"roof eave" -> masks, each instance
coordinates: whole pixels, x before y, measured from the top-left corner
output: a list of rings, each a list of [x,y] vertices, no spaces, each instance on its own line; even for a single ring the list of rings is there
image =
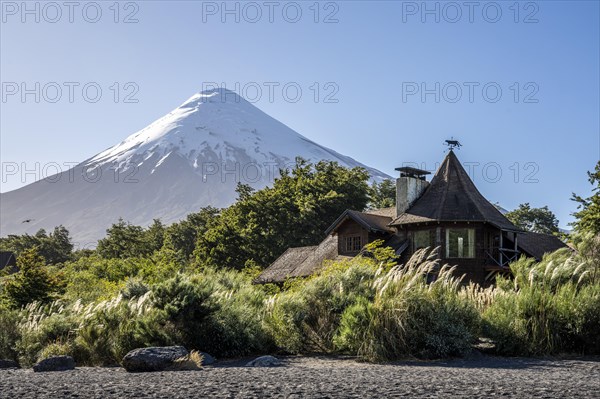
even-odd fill
[[[525,233],[527,232],[517,227],[512,228],[498,225],[498,224],[488,220],[447,220],[439,219],[441,220],[434,219],[427,220],[412,222],[404,222],[396,223],[392,222],[387,226],[397,227],[401,227],[421,224],[430,223],[438,223],[436,224],[445,223],[479,223],[488,224],[492,225],[497,228],[504,231],[508,231],[518,233]]]
[[[326,236],[333,232],[344,220],[345,222],[346,217],[350,217],[349,214],[349,210],[347,209],[335,220],[325,232]]]
[[[370,232],[387,233],[394,233],[390,230],[378,229],[373,227],[363,220],[357,217],[354,217],[351,210],[347,209],[339,216],[325,232],[326,236],[336,230],[339,225],[345,221],[347,217],[351,219]]]

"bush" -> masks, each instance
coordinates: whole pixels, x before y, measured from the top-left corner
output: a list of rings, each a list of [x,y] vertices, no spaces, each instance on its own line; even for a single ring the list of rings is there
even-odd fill
[[[56,345],[68,347],[75,337],[75,332],[79,324],[76,316],[64,308],[64,305],[60,301],[56,301],[49,304],[35,303],[29,304],[21,313],[21,320],[19,324],[20,338],[16,343],[16,348],[18,352],[20,364],[24,366],[30,366],[41,359],[44,349],[49,346]]]
[[[64,355],[69,356],[73,356],[74,349],[71,342],[57,342],[51,343],[44,347],[42,349],[37,355],[38,361],[51,357],[56,356],[62,356]]]
[[[584,259],[578,255],[571,255],[568,250],[562,250],[545,257],[540,263],[523,258],[511,265],[514,276],[512,281],[502,279],[498,280],[498,292],[494,301],[483,313],[485,333],[496,341],[499,353],[506,355],[542,355],[569,352],[600,354],[600,340],[597,333],[600,329],[600,283],[595,278],[593,271],[597,270],[597,265]]]
[[[561,353],[600,354],[600,303],[599,258],[597,249],[588,239],[579,240],[580,250],[576,255],[567,250],[556,251],[539,262],[524,258],[512,264],[514,279],[498,278],[496,288],[483,289],[473,284],[464,287],[448,265],[440,268],[432,250],[417,251],[405,266],[392,266],[395,254],[372,246],[362,257],[330,263],[312,277],[287,282],[282,289],[252,284],[253,268],[242,271],[206,269],[165,279],[174,269],[160,270],[163,265],[177,265],[159,257],[167,253],[159,250],[152,259],[103,259],[93,256],[68,263],[64,271],[72,282],[63,298],[49,303],[53,293],[35,288],[49,281],[53,268],[41,265],[32,252],[23,259],[35,268],[27,279],[21,276],[22,295],[4,295],[0,303],[0,357],[16,359],[25,367],[51,355],[72,355],[79,365],[117,365],[128,351],[139,347],[173,345],[182,345],[191,350],[202,350],[220,357],[232,357],[283,350],[292,353],[346,353],[370,361],[385,361],[408,357],[439,358],[462,355],[469,351],[474,339],[481,334],[493,339],[500,354],[525,356]],[[19,309],[9,298],[40,298]],[[78,292],[84,299],[75,299]]]
[[[115,365],[120,363],[125,354],[134,349],[142,347],[172,345],[180,342],[180,338],[175,328],[168,322],[163,313],[156,310],[150,301],[149,293],[137,298],[133,298],[128,301],[123,299],[120,295],[109,301],[102,302],[83,311],[83,319],[78,331],[75,341],[76,360],[80,363],[90,365]]]
[[[20,332],[18,326],[20,315],[18,310],[11,309],[7,306],[0,304],[0,359],[11,359],[17,361],[18,359],[18,353],[16,348],[16,344],[20,338]]]
[[[202,327],[203,323],[210,313],[214,311],[217,305],[210,298],[213,291],[213,285],[210,280],[181,275],[177,276],[153,287],[152,290],[152,299],[154,307],[163,312],[164,316],[168,320],[181,332],[183,340],[182,345],[188,348],[200,349],[203,343],[198,333]]]
[[[140,278],[130,279],[121,293],[107,300],[89,302],[85,306],[80,299],[73,302],[57,301],[47,304],[39,302],[31,303],[20,311],[4,306],[0,309],[0,325],[3,329],[0,345],[0,350],[3,357],[19,359],[22,364],[28,366],[47,356],[65,354],[73,356],[79,365],[118,365],[123,356],[132,349],[150,346],[183,345],[191,349],[199,349],[221,356],[235,356],[267,351],[273,347],[272,342],[262,327],[265,294],[261,287],[252,285],[249,276],[239,272],[205,270],[202,274],[178,276],[149,288]]]
[[[435,281],[428,285],[427,276],[438,269],[437,260],[433,260],[435,251],[421,250],[415,253],[407,265],[394,267],[387,273],[374,281],[375,295],[372,301],[362,298],[344,312],[334,342],[339,349],[370,361],[385,361],[414,356],[422,358],[439,358],[464,355],[470,350],[479,328],[479,315],[474,305],[458,293],[460,289],[460,280],[452,276],[453,269],[446,266],[440,270]]]
[[[201,275],[203,279],[212,281],[214,288],[211,299],[216,306],[202,324],[198,333],[198,338],[202,345],[198,348],[218,356],[233,357],[266,352],[274,348],[273,341],[263,328],[264,310],[266,295],[261,286],[252,285],[252,276],[243,273],[232,271],[206,269]]]
[[[350,261],[333,263],[320,274],[303,284],[297,284],[271,299],[267,326],[279,347],[293,353],[322,352],[344,352],[372,361],[391,360],[410,356],[427,357],[445,357],[462,355],[469,350],[479,328],[479,317],[476,308],[466,297],[459,295],[460,280],[452,277],[452,269],[443,268],[435,282],[428,284],[427,279],[431,273],[437,273],[439,268],[434,258],[434,251],[421,250],[415,254],[405,266],[397,266],[388,271],[389,263],[380,259],[356,258]]]
[[[375,260],[364,258],[357,258],[350,261],[336,262],[330,264],[319,274],[306,281],[299,281],[281,293],[274,296],[269,303],[266,321],[266,327],[278,346],[290,353],[325,352],[330,352],[334,351],[333,337],[339,325],[340,319],[345,310],[356,303],[361,298],[373,298],[374,291],[370,283],[375,275],[378,267]]]
[[[15,307],[20,307],[36,301],[47,302],[51,300],[55,294],[62,292],[63,284],[61,280],[50,274],[43,258],[37,252],[37,248],[25,250],[18,258],[17,265],[19,272],[7,277],[3,277],[3,294],[8,302]]]
[[[120,291],[123,298],[128,300],[134,298],[138,298],[146,294],[150,289],[143,281],[142,279],[135,278],[131,279],[128,279],[126,283],[124,288]]]

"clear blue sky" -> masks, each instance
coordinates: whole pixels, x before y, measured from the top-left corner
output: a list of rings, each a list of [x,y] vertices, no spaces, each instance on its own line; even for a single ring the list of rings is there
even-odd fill
[[[423,2],[361,1],[321,2],[316,8],[313,1],[293,3],[277,2],[268,7],[263,1],[251,4],[231,2],[226,6],[234,12],[227,15],[221,2],[179,1],[120,2],[117,17],[113,1],[100,2],[101,17],[93,3],[80,1],[72,10],[62,5],[58,10],[41,3],[29,2],[30,15],[22,9],[21,2],[2,2],[0,77],[3,85],[0,122],[3,171],[1,192],[12,190],[43,175],[43,164],[79,162],[112,145],[171,110],[210,82],[225,83],[229,89],[243,88],[243,94],[254,96],[256,84],[262,87],[262,96],[255,102],[258,107],[309,138],[390,174],[403,162],[416,162],[431,170],[444,156],[443,140],[453,135],[465,145],[457,154],[461,161],[475,163],[473,178],[485,197],[510,209],[525,201],[535,206],[549,205],[565,228],[574,209],[570,192],[590,194],[585,172],[592,169],[600,156],[599,3],[595,1],[573,1],[507,2],[475,2],[471,10],[461,2],[427,2],[428,15]],[[84,98],[82,86],[93,81],[102,89],[102,97],[93,104],[94,85]],[[35,82],[40,82],[40,103],[35,103],[35,93],[21,98],[21,82],[35,92]],[[36,161],[41,164],[40,170],[23,177],[22,165],[34,171]],[[292,102],[294,86],[303,89],[300,101]],[[16,162],[20,169],[15,177],[5,171]],[[75,82],[72,103],[66,82]],[[269,99],[268,82],[279,83]],[[123,100],[137,88],[133,104]],[[63,87],[58,100],[53,82]],[[286,98],[281,88],[287,84],[290,88]],[[116,86],[120,89],[117,103],[114,98]],[[320,89],[315,102],[315,81]],[[421,98],[423,88],[431,91]]]

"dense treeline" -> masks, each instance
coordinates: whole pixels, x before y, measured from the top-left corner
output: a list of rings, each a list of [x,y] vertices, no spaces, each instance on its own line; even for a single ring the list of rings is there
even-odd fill
[[[300,160],[294,169],[283,174],[272,187],[254,192],[248,186],[238,186],[238,202],[226,209],[205,208],[168,227],[157,220],[146,229],[121,220],[110,228],[95,250],[74,250],[65,228],[57,227],[53,232],[0,238],[0,249],[16,252],[18,272],[3,271],[0,280],[0,358],[14,358],[27,365],[52,354],[71,354],[79,364],[96,365],[117,364],[128,350],[141,346],[179,344],[223,357],[279,351],[294,353],[346,353],[374,361],[395,359],[410,356],[427,358],[465,355],[480,336],[494,340],[497,353],[511,355],[550,354],[568,352],[600,354],[600,343],[596,333],[600,327],[600,237],[596,222],[599,218],[597,185],[590,198],[575,198],[580,206],[571,240],[577,251],[563,250],[547,256],[539,264],[524,258],[511,265],[514,279],[499,279],[496,288],[483,290],[475,286],[464,286],[451,270],[431,257],[428,250],[420,251],[407,265],[397,266],[392,251],[372,245],[367,256],[343,262],[331,262],[321,273],[309,279],[290,282],[283,287],[251,284],[257,272],[288,247],[319,243],[328,224],[347,208],[359,209],[392,205],[393,185],[389,182],[367,186],[368,176],[363,169],[347,170],[329,162],[311,165]],[[539,228],[539,220],[553,221],[546,212],[528,215],[524,206],[516,215],[526,223]],[[436,281],[428,284],[427,275],[433,270],[440,271]],[[590,183],[598,185],[600,180],[590,173]]]

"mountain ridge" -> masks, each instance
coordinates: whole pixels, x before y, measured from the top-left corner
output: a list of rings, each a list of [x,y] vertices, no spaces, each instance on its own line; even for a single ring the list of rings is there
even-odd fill
[[[105,230],[120,217],[145,227],[158,217],[165,223],[172,223],[207,205],[222,207],[230,205],[236,199],[235,186],[239,180],[258,189],[271,184],[280,168],[292,167],[297,156],[314,163],[322,160],[335,161],[346,167],[364,167],[375,181],[386,179],[388,175],[308,139],[262,111],[234,92],[224,89],[216,89],[195,94],[173,110],[115,145],[104,150],[66,171],[15,190],[0,194],[0,236],[11,234],[34,233],[41,228],[50,229],[60,224],[68,228],[75,241],[86,246],[92,245],[105,234]]]

